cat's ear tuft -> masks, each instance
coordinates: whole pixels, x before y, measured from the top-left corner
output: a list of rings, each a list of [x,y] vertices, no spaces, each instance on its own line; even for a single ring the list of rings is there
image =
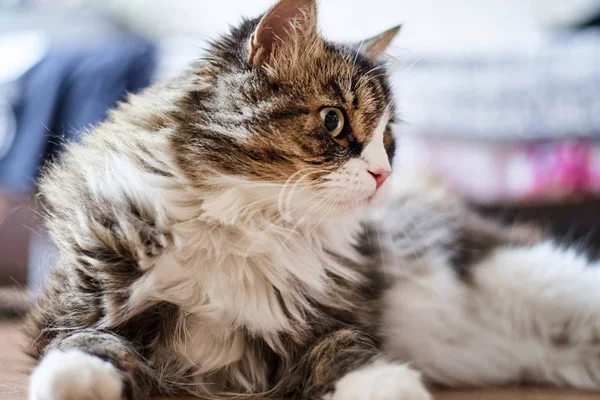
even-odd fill
[[[317,35],[317,13],[316,0],[279,0],[261,19],[250,39],[249,46],[250,50],[249,55],[249,63],[253,66],[257,68],[268,62],[270,58],[274,57],[279,49],[287,44],[295,44],[299,39],[311,37]]]
[[[401,25],[398,25],[380,34],[365,40],[358,45],[360,47],[360,51],[368,57],[374,59],[379,57],[384,54],[395,37],[397,36],[401,29]]]

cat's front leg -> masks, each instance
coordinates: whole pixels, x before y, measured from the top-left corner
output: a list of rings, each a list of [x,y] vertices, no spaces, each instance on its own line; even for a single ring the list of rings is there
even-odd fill
[[[332,400],[429,400],[431,397],[421,380],[420,374],[406,365],[386,361],[379,351],[373,340],[369,336],[357,331],[349,329],[342,329],[327,335],[316,344],[304,360],[304,369],[307,373],[306,384],[302,398],[313,400],[321,399]]]
[[[86,329],[68,335],[55,338],[48,346],[43,356],[31,375],[28,400],[79,400],[83,399],[98,400],[139,400],[147,398],[153,388],[157,385],[154,374],[133,345],[122,338],[107,332],[91,329]]]

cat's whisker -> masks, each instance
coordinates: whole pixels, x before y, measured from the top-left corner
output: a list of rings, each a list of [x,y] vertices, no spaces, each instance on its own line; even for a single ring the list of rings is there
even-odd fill
[[[324,210],[321,217],[317,223],[313,227],[309,233],[309,235],[315,232],[315,231],[319,226],[326,215],[331,209],[334,206],[330,204],[330,200],[336,198],[337,194],[333,192],[326,196],[323,197],[308,210],[304,215],[309,217],[313,210],[318,209],[324,204],[329,204],[328,209]],[[303,219],[299,219],[297,226],[299,225],[302,220]]]
[[[309,176],[314,173],[322,172],[324,171],[316,168],[305,168],[293,174],[288,180],[288,184],[282,188],[281,195],[279,203],[279,210],[281,215],[286,219],[291,219],[292,217],[287,210],[289,210],[290,202],[293,195],[293,191],[297,189],[300,182]],[[299,178],[292,186],[289,191],[286,198],[285,202],[283,201],[285,192],[285,190],[293,178],[300,173],[307,172],[305,171],[309,171],[304,175]]]
[[[226,181],[229,181],[233,183],[239,183],[244,185],[259,184],[263,184],[267,186],[276,186],[284,184],[296,175],[303,171],[299,171],[291,176],[290,178],[281,181],[277,180],[257,180],[252,178],[248,178],[232,175],[228,175],[213,168],[206,167],[207,171],[219,177]]]
[[[296,222],[293,227],[293,231],[297,231],[298,227],[303,225],[307,217],[311,216],[313,211],[321,206],[326,199],[322,198],[322,194],[317,192],[310,197],[306,199],[302,200],[294,206],[295,207],[288,211],[291,212],[297,209],[303,208],[305,203],[310,203],[316,198],[321,197],[318,201],[312,204],[305,210],[304,214],[298,217]]]
[[[400,73],[405,74],[406,74],[416,65],[421,61],[422,57],[419,57],[410,65],[403,71]]]
[[[318,208],[319,208],[323,201],[323,198],[320,198],[306,209],[303,214],[298,217],[296,222],[294,225],[294,230],[298,229],[298,227],[302,226],[305,222],[306,219],[311,216],[312,211]],[[321,197],[320,195],[316,195],[311,198],[311,200],[315,198]]]
[[[330,211],[335,207],[337,206],[337,204],[335,200],[331,202],[330,203],[331,198],[329,198],[325,201],[324,202],[325,204],[329,203],[329,204],[325,210],[323,211],[321,216],[318,221],[311,230],[309,234],[312,235],[321,225],[324,221],[329,215]]]
[[[242,208],[238,209],[240,215],[244,214],[248,211],[252,211],[254,213],[258,214],[265,211],[269,210],[273,205],[271,200],[279,199],[279,193],[274,195],[261,198],[250,203],[244,205]],[[257,208],[253,206],[264,203],[263,207]]]
[[[307,178],[311,175],[317,173],[323,172],[323,170],[318,169],[314,168],[316,169],[312,169],[311,168],[312,172],[308,172],[295,182],[293,186],[291,188],[287,196],[285,206],[288,211],[290,207],[290,202],[291,202],[294,191],[297,190],[298,186],[302,180],[306,179]],[[303,170],[307,172],[308,169]]]
[[[390,267],[387,263],[386,257],[384,253],[384,250],[382,246],[378,246],[379,248],[380,257],[382,268],[383,273],[386,279],[386,281],[389,281],[389,276],[388,271]],[[393,237],[391,233],[387,231],[387,236],[391,244],[392,242],[393,244]],[[377,225],[374,229],[378,229]],[[378,235],[379,237],[379,233],[378,231]]]
[[[281,235],[284,240],[283,242],[290,239],[290,237],[299,233],[294,229],[290,229],[283,226],[277,222],[278,220],[273,221],[265,219],[260,220],[258,228],[265,234],[269,233],[273,231],[281,231]],[[249,255],[252,248],[247,246],[241,248],[240,246],[246,239],[247,241],[249,233],[242,238],[238,241],[233,244],[232,248],[238,249],[247,256]],[[272,198],[276,198],[279,196],[275,196]]]
[[[354,70],[356,66],[356,63],[362,49],[362,47],[366,39],[362,39],[355,53],[354,60],[353,58],[352,65],[352,70]],[[353,74],[349,72],[348,77],[348,82],[347,91],[352,94],[352,82]]]
[[[286,209],[286,213],[291,214],[292,212],[297,210],[303,208],[306,203],[310,203],[311,202],[316,198],[318,198],[322,196],[322,194],[317,192],[315,192],[309,197],[301,200],[292,205],[290,202],[290,206],[291,208]]]
[[[375,78],[379,76],[385,76],[387,75],[386,70],[386,66],[384,65],[380,65],[373,68],[359,78],[359,83],[363,83],[371,79]],[[372,75],[372,73],[377,72],[377,71],[381,71],[383,72],[379,75]]]
[[[305,170],[300,170],[291,175],[286,181],[286,182],[283,186],[280,191],[280,196],[278,200],[278,205],[279,213],[285,218],[286,216],[284,208],[284,199],[285,189],[294,178],[296,176],[304,171]]]

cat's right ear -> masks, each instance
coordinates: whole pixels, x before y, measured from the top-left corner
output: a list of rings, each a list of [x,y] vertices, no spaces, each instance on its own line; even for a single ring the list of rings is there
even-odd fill
[[[253,67],[258,68],[276,57],[278,52],[288,46],[298,45],[301,40],[317,37],[317,19],[316,0],[279,0],[261,19],[249,42],[249,62]]]

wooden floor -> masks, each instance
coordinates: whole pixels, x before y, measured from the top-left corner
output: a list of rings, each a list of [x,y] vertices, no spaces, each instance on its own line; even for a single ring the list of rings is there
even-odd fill
[[[22,348],[23,342],[18,321],[0,321],[0,400],[23,400],[27,399],[26,392],[27,374],[33,364],[23,355]],[[470,391],[460,391],[440,392],[435,394],[435,400],[571,400],[600,399],[600,394],[589,394],[564,391],[537,389],[512,389],[508,390]]]

